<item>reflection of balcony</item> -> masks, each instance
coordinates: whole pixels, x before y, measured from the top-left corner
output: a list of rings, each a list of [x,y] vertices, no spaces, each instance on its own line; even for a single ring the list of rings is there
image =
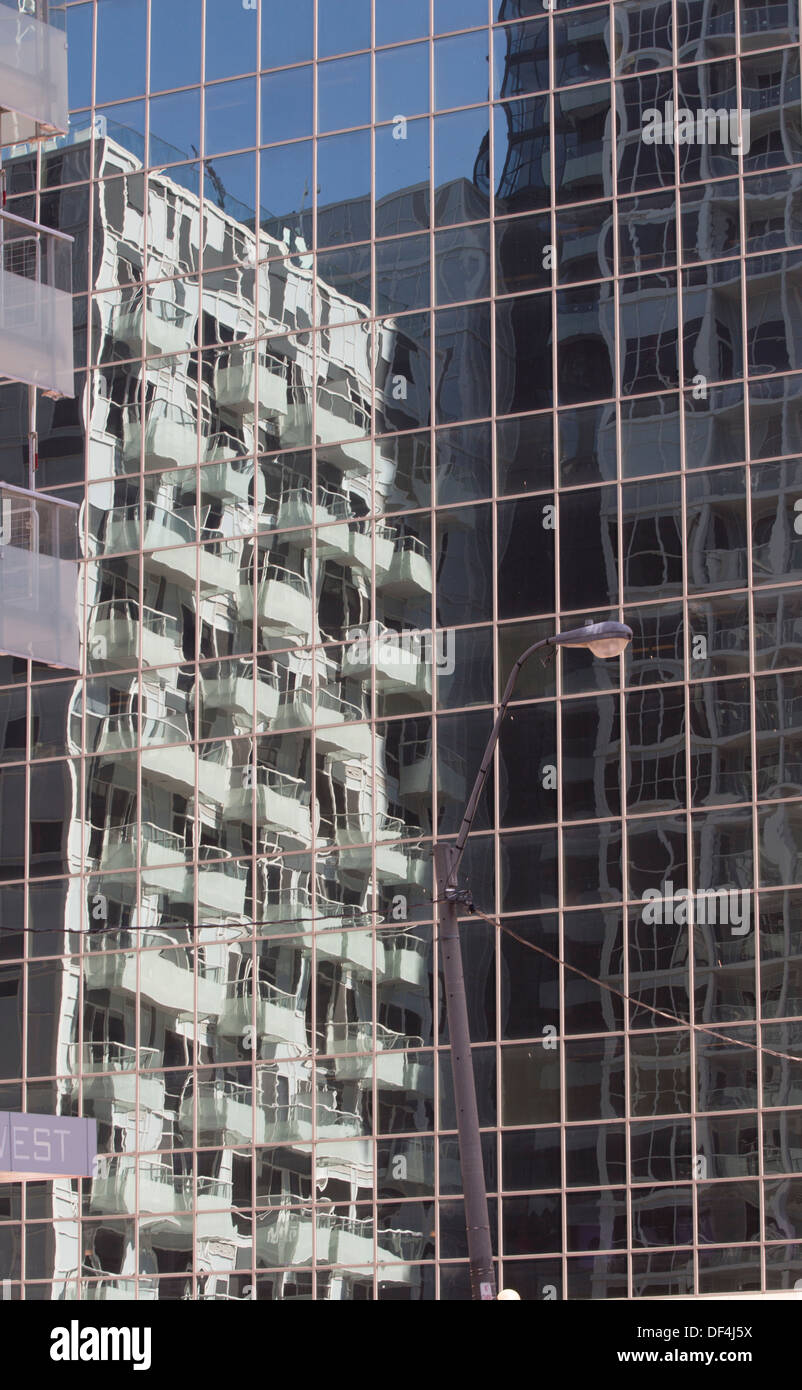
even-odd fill
[[[313,520],[313,504],[311,488],[302,482],[282,489],[277,511],[276,524],[281,529],[310,525]]]
[[[238,417],[253,413],[255,392],[258,388],[260,417],[267,415],[285,415],[288,409],[286,365],[282,359],[260,351],[258,373],[256,369],[253,349],[235,345],[220,354],[215,367],[215,392],[217,404]]]
[[[416,1053],[409,1054],[408,1049],[422,1047],[423,1039],[400,1034],[381,1024],[373,1024],[367,1021],[351,1022],[329,1022],[326,1031],[326,1052],[339,1055],[336,1065],[338,1078],[353,1079],[361,1077],[364,1071],[364,1057],[354,1055],[352,1060],[349,1054],[371,1053],[376,1043],[375,1074],[380,1087],[390,1089],[419,1089],[423,1068],[432,1065],[429,1057],[424,1060]]]
[[[110,1040],[85,1042],[81,1045],[74,1045],[70,1050],[71,1068],[87,1073],[104,1072],[124,1072],[135,1073],[138,1068],[147,1068],[153,1066],[159,1055],[156,1048],[148,1047],[136,1047]]]
[[[132,713],[117,715],[107,715],[98,720],[88,719],[89,731],[87,737],[88,748],[95,754],[102,754],[133,749],[137,746],[139,739],[137,716]]]
[[[322,386],[318,394],[316,413],[316,441],[319,446],[324,446],[326,461],[344,470],[369,473],[371,468],[371,450],[369,413],[358,403]],[[309,408],[306,403],[290,404],[281,437],[285,445],[308,445]],[[361,432],[362,438],[352,438]]]
[[[390,1034],[390,1030],[381,1030],[379,1025],[380,1033],[378,1040],[381,1049],[377,1054],[375,1062],[376,1081],[378,1089],[419,1091],[426,1088],[423,1084],[426,1073],[431,1072],[432,1064],[431,1057],[423,1054],[410,1053],[402,1049],[409,1046],[415,1047],[423,1042],[420,1038],[406,1039],[392,1033],[391,1038],[398,1038],[397,1042],[388,1040],[383,1043],[381,1033]]]
[[[349,757],[368,758],[371,752],[372,738],[370,726],[364,722],[366,715],[359,707],[330,689],[318,688],[315,701],[316,721],[325,726],[316,730],[318,752]],[[275,728],[304,727],[312,723],[313,699],[310,687],[296,687],[283,695]]]
[[[239,592],[239,573],[240,543],[231,538],[220,535],[216,540],[208,540],[199,548],[199,574],[200,588],[210,594],[220,594],[235,598]]]
[[[309,1265],[314,1257],[318,1263],[357,1266],[368,1266],[374,1258],[373,1216],[359,1217],[336,1211],[281,1208],[257,1214],[255,1229],[257,1257],[262,1265]],[[379,1258],[388,1261],[407,1261],[415,1258],[423,1241],[419,1231],[384,1231],[379,1233]],[[407,1267],[394,1269],[392,1263],[382,1269],[382,1280],[409,1282],[411,1275]]]
[[[104,845],[101,863],[104,870],[125,870],[132,873],[139,866],[142,871],[143,882],[149,886],[162,888],[166,892],[179,892],[184,888],[186,876],[186,849],[184,840],[177,835],[153,824],[143,823],[140,829],[132,822],[115,830],[113,839],[109,833]]]
[[[130,1278],[120,1278],[110,1273],[95,1281],[86,1281],[82,1284],[81,1301],[153,1301],[158,1299],[158,1278],[151,1276],[146,1276],[137,1280]]]
[[[375,846],[376,870],[379,877],[391,883],[418,883],[423,881],[423,865],[416,853],[416,846],[409,844],[395,844],[387,841],[386,836],[415,838],[421,834],[420,828],[410,828],[399,818],[382,814],[376,816],[375,831],[372,814],[368,813],[339,813],[335,819],[335,841],[338,847],[349,847],[348,855],[343,861],[343,867],[367,874],[372,871],[372,842],[374,838],[385,841]]]
[[[342,663],[344,675],[360,681],[368,680],[373,672],[377,688],[384,694],[403,693],[431,694],[431,637],[413,632],[397,632],[375,621],[362,634],[351,637],[344,650]]]
[[[139,639],[141,633],[143,666],[173,665],[183,660],[183,632],[181,623],[172,615],[147,608],[141,609],[136,599],[113,599],[97,605],[91,611],[88,628],[88,643],[94,661],[102,660],[116,667],[136,665]]]
[[[138,1205],[141,1211],[158,1213],[184,1211],[190,1206],[187,1180],[174,1172],[167,1162],[153,1161],[139,1162]],[[130,1213],[137,1210],[137,1183],[133,1159],[114,1158],[107,1161],[105,1174],[95,1178],[92,1183],[89,1209],[94,1213]]]
[[[142,996],[175,1016],[192,1017],[195,1009],[195,976],[192,957],[175,945],[169,934],[152,930],[141,934],[141,952],[91,953],[85,957],[84,966],[86,988],[135,994],[138,986]],[[222,984],[214,970],[197,974],[197,1002],[199,1015],[217,1014],[222,1003]],[[161,950],[147,949],[157,946],[162,946]]]
[[[144,433],[144,465],[146,470],[158,467],[193,463],[196,455],[196,422],[188,412],[167,401],[157,400],[146,407],[146,419]],[[142,446],[142,422],[140,405],[128,408],[124,418],[124,458],[129,467],[138,468]]]
[[[254,796],[257,823],[275,828],[307,842],[311,839],[310,792],[308,783],[291,775],[269,767],[249,765],[245,768],[233,768],[232,773],[232,784],[226,807],[227,816],[232,819],[250,821]]]
[[[278,675],[271,670],[258,670],[258,679],[254,682],[252,672],[254,667],[249,663],[241,663],[237,669],[250,674],[230,673],[218,678],[210,679],[202,677],[202,697],[205,712],[220,711],[229,715],[240,715],[250,729],[252,725],[255,699],[257,727],[272,724],[278,713],[280,697],[280,685]]]
[[[688,559],[693,579],[699,577],[704,580],[705,573],[710,584],[720,586],[737,584],[744,579],[746,560],[740,552],[720,549],[705,549],[698,557],[692,552]]]
[[[329,559],[344,567],[370,572],[373,554],[373,539],[375,535],[375,561],[377,574],[389,573],[393,561],[395,533],[388,527],[362,517],[323,527],[318,531],[317,544],[318,555],[323,559]]]
[[[164,354],[184,351],[193,346],[190,338],[194,316],[187,309],[168,300],[151,298],[147,305],[146,328],[147,340],[146,349],[149,354]],[[116,340],[128,348],[130,355],[141,356],[143,351],[143,303],[140,295],[134,300],[121,304],[114,314],[113,333]]]
[[[355,971],[369,977],[373,970],[373,933],[368,930],[334,930],[318,922],[315,943],[318,960],[324,959],[349,964]],[[376,941],[376,969],[377,977],[381,977],[384,955],[383,943]]]
[[[277,1044],[283,1044],[300,1053],[308,1052],[305,1013],[297,994],[287,992],[266,981],[258,981],[255,1001],[252,977],[246,977],[228,983],[217,1026],[220,1035],[226,1037],[240,1037],[253,1027],[258,1038]]]
[[[243,446],[228,435],[218,434],[208,441],[206,447],[206,463],[202,466],[199,474],[201,493],[227,501],[234,499],[248,504],[254,478],[256,483],[256,493],[259,503],[263,501],[265,493],[264,479],[260,471],[255,472],[252,458],[238,457],[243,451]]]
[[[285,888],[268,888],[263,891],[260,901],[260,918],[265,924],[278,923],[283,925],[312,918],[312,901],[310,891],[305,885],[296,884]]]
[[[302,1143],[310,1141],[313,1136],[313,1108],[310,1100],[294,1097],[287,1102],[260,1101],[259,1109],[263,1112],[265,1121],[265,1138],[267,1143]]]
[[[417,988],[423,987],[427,980],[427,949],[425,941],[418,937],[408,933],[399,933],[393,936],[384,936],[384,967],[382,983],[400,984],[405,983]]]
[[[199,863],[197,873],[198,899],[205,907],[238,917],[243,916],[247,884],[247,866],[243,863],[220,857],[222,852],[218,847],[201,845],[198,850]]]
[[[264,1120],[260,1110],[254,1107],[253,1091],[250,1087],[228,1080],[199,1079],[194,1093],[187,1087],[182,1096],[180,1110],[180,1125],[185,1134],[192,1134],[193,1114],[197,1121],[198,1143],[203,1144],[250,1144],[254,1138],[254,1122],[256,1122],[255,1143],[263,1142]]]
[[[141,759],[142,769],[150,781],[176,788],[189,797],[193,794],[195,786],[195,750],[187,741],[190,736],[187,717],[175,714],[170,717],[146,717],[142,719],[142,748]]]
[[[194,526],[188,518],[152,502],[146,502],[142,509],[142,546],[145,553],[143,563],[147,573],[161,575],[170,581],[183,586],[195,586],[197,549],[191,544],[196,539]]]
[[[140,977],[139,982],[141,995],[173,1015],[192,1019],[194,1011],[194,987],[195,981],[191,954],[169,944],[161,951],[143,950],[140,956]],[[158,938],[158,933],[143,934],[143,946],[156,944],[154,937]],[[219,1005],[219,990],[214,1002]],[[170,941],[169,935],[165,935],[166,942]]]
[[[419,594],[432,595],[432,573],[428,547],[417,537],[408,535],[399,537],[395,544],[394,553],[385,578],[381,580],[382,592],[387,595],[405,597]]]
[[[277,1210],[256,1213],[254,1239],[257,1259],[263,1267],[274,1265],[292,1265],[293,1267],[311,1264],[313,1257],[313,1234],[315,1226],[313,1212],[282,1207]],[[318,1260],[322,1256],[318,1246]]]
[[[313,1136],[313,1104],[308,1088],[284,1102],[261,1100],[258,1107],[265,1117],[265,1142],[270,1143],[300,1144],[309,1142]],[[363,1121],[357,1113],[340,1109],[331,1103],[331,1096],[325,1091],[319,1096],[315,1115],[318,1139],[335,1140],[359,1137],[363,1132]]]
[[[341,755],[362,758],[370,758],[372,747],[372,735],[370,726],[364,722],[355,722],[366,719],[362,709],[347,700],[335,691],[319,687],[316,699],[316,721],[324,726],[316,729],[317,749],[324,754]]]
[[[83,1071],[83,1090],[85,1102],[103,1103],[132,1111],[138,1104],[141,1112],[160,1114],[164,1111],[164,1076],[147,1071],[160,1059],[156,1048],[136,1048],[126,1044],[106,1041],[85,1043],[69,1049],[69,1065],[72,1072]],[[85,989],[108,989],[113,987],[111,981],[122,969],[116,957],[97,955],[97,965],[94,954],[85,958]],[[123,953],[119,959],[126,961]],[[108,963],[101,967],[101,961]]]
[[[303,575],[271,563],[266,569],[264,577],[259,581],[256,600],[257,622],[263,632],[290,642],[297,638],[307,643],[312,637],[312,603],[309,582]],[[239,590],[240,600],[239,609],[241,621],[251,621],[254,614],[254,591],[251,583],[242,583]]]

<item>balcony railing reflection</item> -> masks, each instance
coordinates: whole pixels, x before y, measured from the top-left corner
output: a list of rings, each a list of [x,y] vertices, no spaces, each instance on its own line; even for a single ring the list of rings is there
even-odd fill
[[[197,450],[197,425],[194,416],[187,410],[167,400],[157,399],[145,406],[144,445],[144,466],[146,470],[164,466],[194,463]],[[126,407],[123,413],[123,456],[129,467],[138,468],[143,446],[142,408],[138,402]]]
[[[248,622],[253,619],[255,607],[257,624],[264,633],[291,642],[297,640],[305,642],[311,641],[313,622],[311,587],[306,577],[281,565],[269,563],[258,583],[256,600],[254,604],[254,589],[250,578],[239,586],[239,611],[241,620]]]
[[[225,808],[229,818],[250,821],[254,804],[257,823],[270,825],[291,837],[306,842],[311,838],[310,789],[308,782],[271,767],[249,765],[245,768],[233,768],[232,773],[232,788]]]
[[[373,816],[370,812],[356,813],[337,813],[334,819],[334,837],[336,845],[350,848],[344,865],[367,874],[372,868],[372,842],[375,838],[376,869],[380,876],[389,882],[422,883],[424,867],[416,852],[416,846],[411,844],[393,844],[393,839],[415,840],[422,835],[421,827],[411,827],[398,817],[382,813]]]
[[[233,344],[226,350],[220,351],[215,367],[215,393],[218,406],[238,416],[252,415],[255,407],[255,395],[258,390],[260,416],[285,416],[288,410],[288,398],[287,361],[281,357],[261,349],[255,354],[252,345]]]
[[[106,662],[112,666],[123,667],[137,665],[139,641],[141,635],[143,665],[149,666],[172,665],[183,660],[183,625],[175,615],[142,606],[134,598],[113,598],[93,606],[89,618],[88,631],[93,660]]]
[[[259,1143],[264,1141],[264,1118],[259,1108],[255,1109],[252,1087],[229,1080],[199,1078],[195,1090],[191,1079],[185,1086],[180,1105],[180,1120],[183,1131],[190,1136],[193,1132],[193,1115],[196,1122],[199,1143],[223,1144]]]
[[[255,982],[250,975],[227,983],[217,1029],[224,1036],[244,1036],[246,1029],[253,1029],[258,1037],[274,1045],[284,1046],[297,1056],[306,1053],[308,1048],[304,1001],[298,992],[289,992],[263,979]]]
[[[86,1072],[135,1072],[138,1067],[151,1067],[156,1064],[159,1055],[156,1048],[148,1047],[137,1047],[110,1040],[100,1040],[71,1045],[69,1051],[71,1070]]]
[[[119,1277],[109,1273],[93,1281],[87,1280],[81,1283],[81,1301],[153,1301],[158,1299],[158,1279],[153,1276],[147,1276],[137,1279]]]

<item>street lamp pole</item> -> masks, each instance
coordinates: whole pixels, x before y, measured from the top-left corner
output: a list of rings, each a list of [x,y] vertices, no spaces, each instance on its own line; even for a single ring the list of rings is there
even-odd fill
[[[456,885],[457,872],[492,761],[507,708],[522,667],[533,653],[548,646],[570,646],[587,648],[600,657],[619,656],[632,638],[631,628],[621,623],[603,622],[547,637],[530,646],[515,662],[506,685],[499,708],[455,841],[435,843],[436,919],[445,990],[470,1269],[472,1299],[486,1301],[497,1298],[474,1072],[471,1054],[466,994],[458,922],[458,904],[466,898]]]

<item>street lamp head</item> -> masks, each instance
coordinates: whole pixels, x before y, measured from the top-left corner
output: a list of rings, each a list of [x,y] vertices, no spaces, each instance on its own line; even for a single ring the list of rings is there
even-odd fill
[[[510,1288],[503,1289],[497,1294],[496,1301],[521,1301],[521,1295],[516,1291]]]
[[[586,648],[596,656],[602,658],[616,657],[624,651],[631,640],[633,635],[631,628],[625,624],[611,621],[588,624],[584,627],[556,634],[552,640],[555,645]]]

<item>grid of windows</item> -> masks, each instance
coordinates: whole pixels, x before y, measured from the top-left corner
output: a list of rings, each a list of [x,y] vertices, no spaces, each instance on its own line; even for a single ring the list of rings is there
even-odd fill
[[[0,1188],[0,1249],[14,1298],[465,1299],[469,1289],[446,1025],[432,921],[432,835],[454,835],[505,679],[521,650],[560,625],[622,617],[635,639],[620,663],[565,649],[555,666],[525,668],[465,855],[465,878],[484,917],[465,919],[463,947],[499,1280],[531,1298],[611,1298],[793,1287],[802,1274],[802,942],[802,564],[799,319],[802,251],[798,4],[616,3],[544,6],[534,0],[259,0],[77,0],[66,5],[72,115],[68,137],[4,153],[9,209],[74,235],[75,399],[38,398],[36,487],[84,504],[80,674],[0,657],[0,1109],[94,1115],[103,1154],[96,1179]],[[28,486],[26,393],[0,386],[2,480]],[[645,141],[644,119],[667,108],[728,112],[727,128],[705,117],[702,142]]]

